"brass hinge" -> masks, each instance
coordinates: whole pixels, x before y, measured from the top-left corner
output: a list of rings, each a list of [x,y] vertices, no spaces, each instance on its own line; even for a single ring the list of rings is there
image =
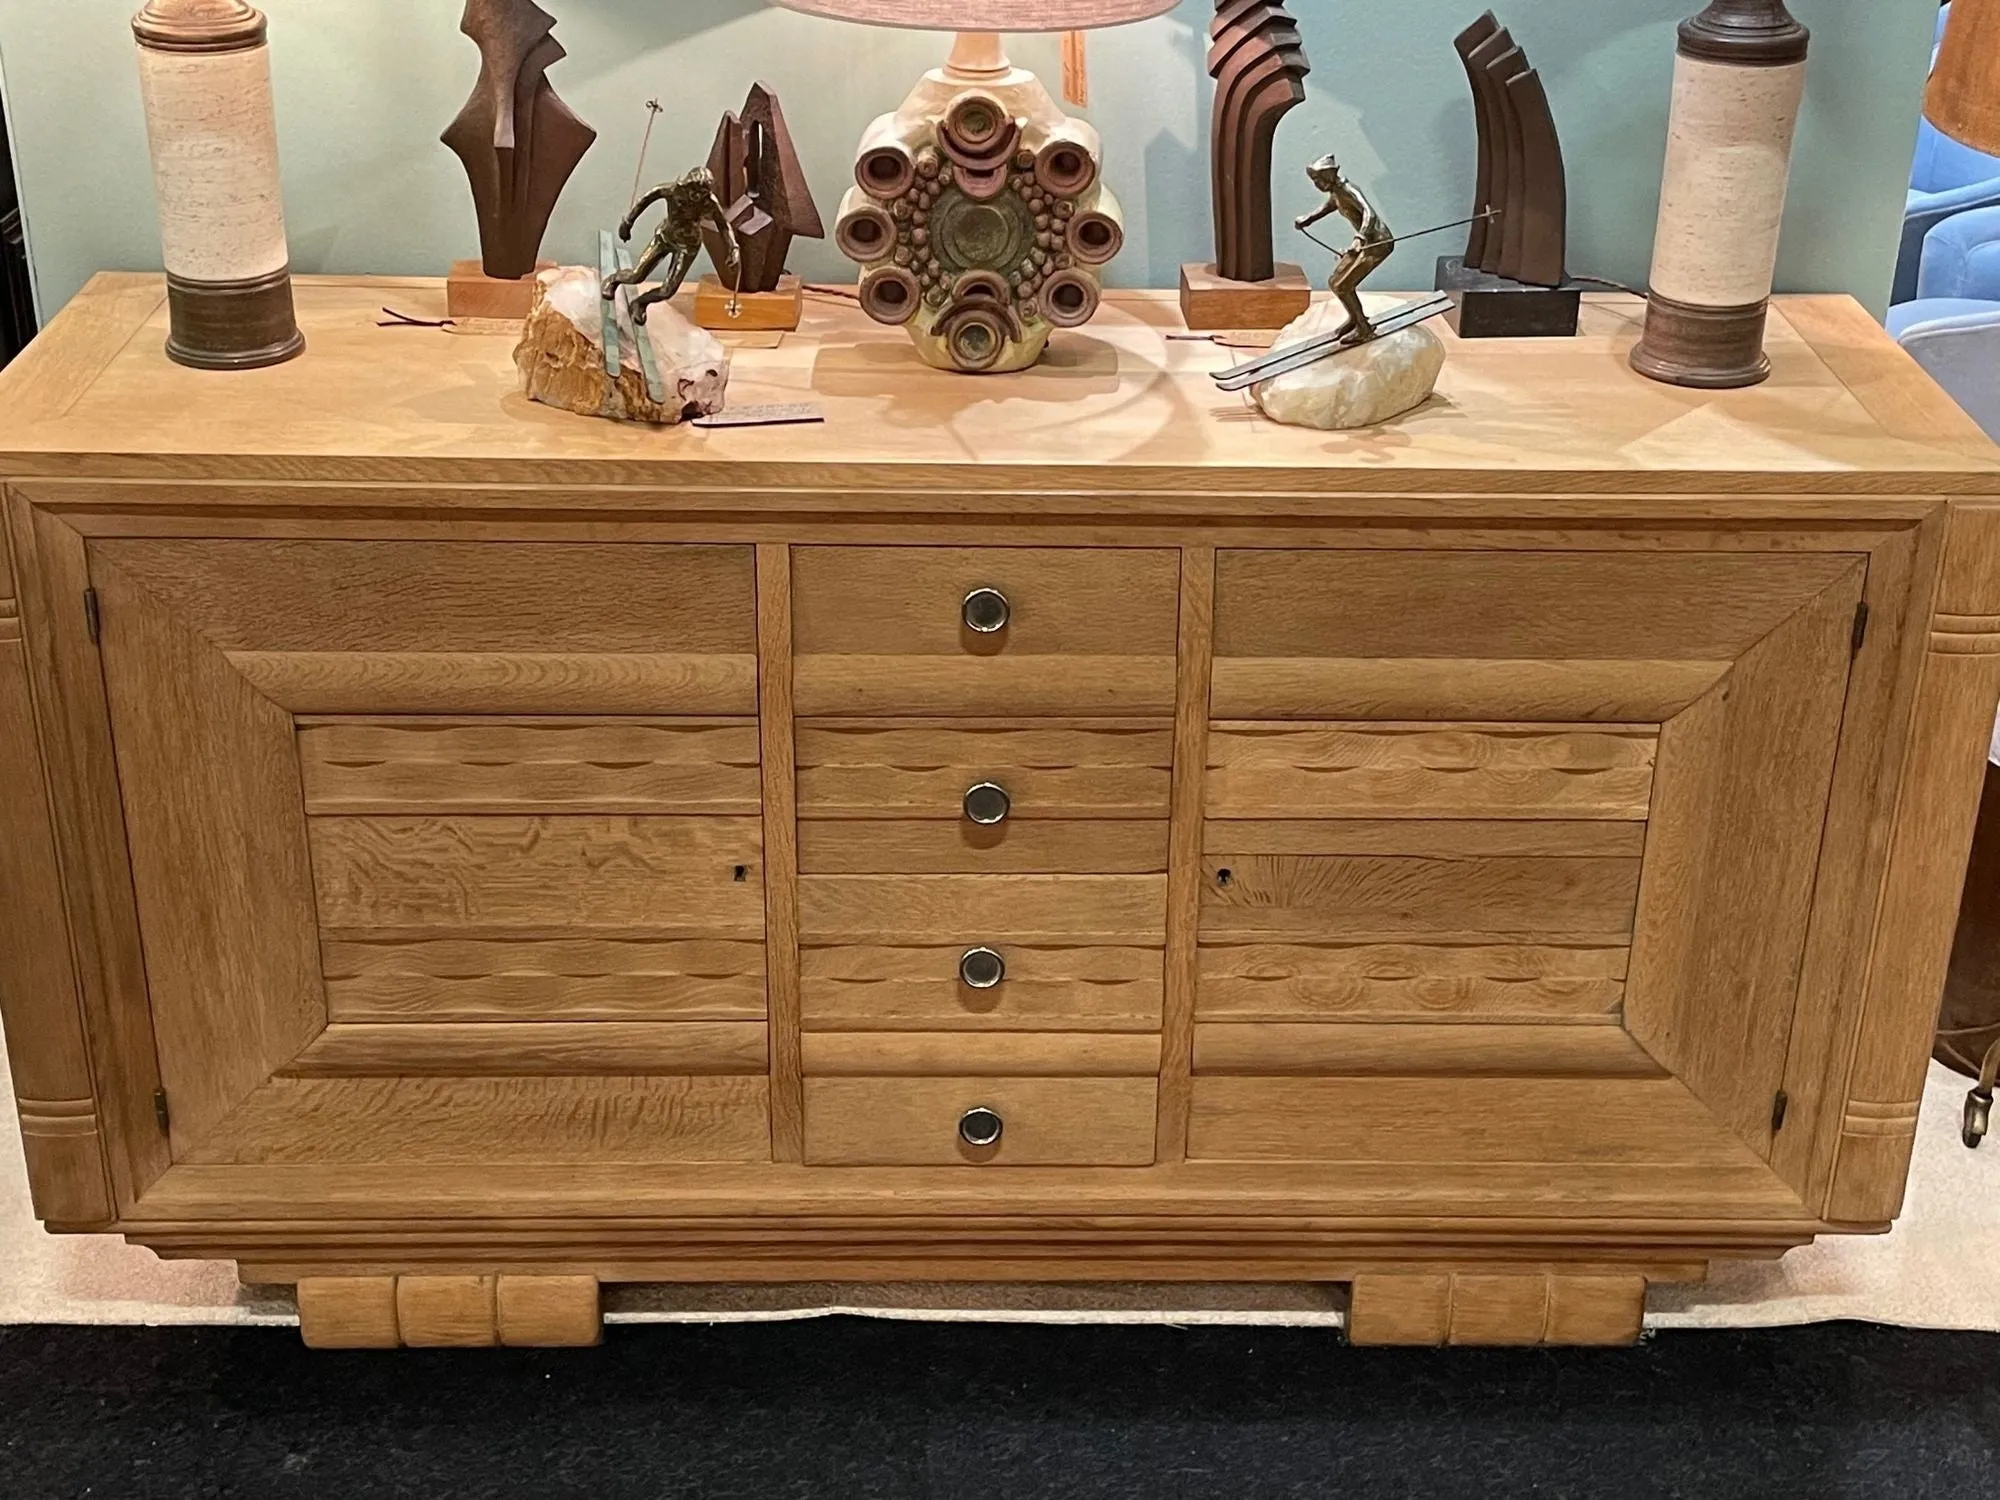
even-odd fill
[[[1780,1090],[1775,1095],[1771,1119],[1771,1127],[1773,1134],[1780,1132],[1784,1126],[1789,1111],[1789,1097],[1786,1091]]]
[[[155,1090],[153,1098],[154,1110],[159,1129],[163,1133],[170,1133],[170,1115],[168,1097],[164,1088]]]
[[[97,591],[92,587],[84,591],[83,605],[88,636],[93,645],[101,641],[101,609]]]
[[[1870,615],[1870,606],[1864,601],[1858,605],[1854,619],[1851,637],[1851,656],[1857,656],[1864,645],[1867,633]]]

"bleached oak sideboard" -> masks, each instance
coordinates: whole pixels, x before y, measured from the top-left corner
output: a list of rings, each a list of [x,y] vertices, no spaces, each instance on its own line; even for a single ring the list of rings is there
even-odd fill
[[[432,282],[303,281],[305,359],[253,375],[194,374],[166,362],[161,283],[118,275],[97,280],[0,381],[9,563],[0,632],[0,988],[37,1211],[55,1229],[114,1231],[168,1255],[237,1259],[246,1279],[298,1283],[307,1339],[320,1344],[554,1343],[594,1337],[600,1282],[723,1279],[1315,1279],[1350,1283],[1361,1342],[1612,1342],[1636,1336],[1647,1281],[1699,1278],[1712,1257],[1773,1255],[1823,1232],[1879,1230],[1897,1214],[2000,675],[2000,456],[1850,301],[1782,301],[1768,386],[1714,395],[1650,384],[1627,369],[1639,304],[1597,300],[1577,341],[1455,343],[1439,399],[1395,427],[1334,437],[1273,427],[1210,385],[1228,350],[1176,339],[1170,298],[1122,297],[1027,375],[979,380],[924,370],[901,336],[827,301],[781,347],[738,351],[734,402],[818,401],[825,425],[710,432],[624,429],[530,405],[516,393],[508,340],[377,325],[381,310],[437,312]]]

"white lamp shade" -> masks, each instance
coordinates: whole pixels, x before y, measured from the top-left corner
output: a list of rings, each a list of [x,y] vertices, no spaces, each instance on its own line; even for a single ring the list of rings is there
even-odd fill
[[[1035,32],[1082,30],[1124,24],[1162,15],[1174,9],[1178,0],[777,0],[782,6],[796,11],[876,25],[940,31]]]

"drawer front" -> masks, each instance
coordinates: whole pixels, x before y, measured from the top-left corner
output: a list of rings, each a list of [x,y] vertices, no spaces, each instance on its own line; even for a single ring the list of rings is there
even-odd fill
[[[807,1077],[1084,1078],[1134,1077],[1155,1079],[1161,1067],[1161,1042],[1158,1034],[907,1032],[814,1032],[803,1037],[803,1065]]]
[[[1152,1078],[869,1078],[817,1077],[805,1082],[805,1161],[810,1165],[1144,1166],[1155,1161],[1157,1083]],[[998,1139],[987,1145],[969,1144],[965,1134],[967,1117],[978,1110],[999,1117]],[[981,1119],[973,1138],[984,1139],[990,1126]]]
[[[967,548],[800,548],[793,555],[796,707],[800,714],[1060,715],[1170,715],[1174,710],[1178,628],[1178,553],[1167,550]]]
[[[798,791],[801,818],[969,820],[965,799],[972,788],[985,784],[1003,788],[1008,802],[1002,821],[1164,819],[1168,816],[1173,740],[1170,724],[1020,728],[986,724],[957,728],[882,726],[849,722],[803,724],[797,733]]]
[[[1164,958],[1161,949],[1135,946],[1066,947],[998,942],[976,945],[999,959],[971,972],[983,988],[968,983],[964,974],[974,945],[916,946],[856,944],[806,948],[801,955],[801,996],[804,1024],[808,1031],[999,1030],[1138,1032],[1158,1030],[1162,1020]]]
[[[808,821],[799,825],[799,861],[804,874],[1163,874],[1168,869],[1168,820],[1009,820],[998,826],[983,826],[960,820],[929,819]]]
[[[1019,943],[1164,945],[1166,884],[1165,876],[1017,875],[995,876],[886,876],[810,876],[801,880],[801,936],[807,945],[859,942],[885,944]]]

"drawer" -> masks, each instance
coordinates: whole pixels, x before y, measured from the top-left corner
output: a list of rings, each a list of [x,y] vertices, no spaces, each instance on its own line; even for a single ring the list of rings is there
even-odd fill
[[[1672,717],[1714,687],[1733,663],[1854,566],[1847,556],[1631,552],[1381,552],[1274,550],[1224,550],[1217,556],[1212,711],[1217,718],[1580,720],[1656,723]]]
[[[1000,960],[996,966],[980,954],[969,972],[984,988],[967,983],[965,971],[974,947],[855,944],[805,948],[801,955],[801,1000],[804,1026],[810,1031],[916,1030],[1157,1031],[1163,1019],[1163,950],[1136,946],[1067,947],[996,942],[983,946]]]
[[[858,943],[930,945],[1039,943],[1089,945],[1103,943],[1160,946],[1165,942],[1166,876],[1040,875],[806,876],[800,881],[801,939],[807,945]]]
[[[1167,549],[875,548],[797,548],[793,555],[796,710],[802,715],[852,714],[1027,715],[1171,715],[1174,710],[1178,630],[1179,554]]]
[[[1069,1165],[1144,1166],[1156,1157],[1157,1082],[1150,1078],[821,1078],[805,1080],[805,1162],[810,1165]],[[998,1116],[998,1139],[987,1145],[971,1145],[961,1132],[975,1110]],[[975,1118],[974,1139],[986,1139],[992,1123]]]
[[[960,727],[901,726],[835,721],[801,725],[797,732],[798,795],[801,818],[974,820],[967,794],[977,785],[999,786],[1006,793],[999,822],[1019,821],[1168,818],[1174,735],[1170,723],[1022,728],[981,722]]]
[[[403,541],[181,540],[109,539],[91,544],[91,566],[107,613],[158,615],[205,640],[261,695],[298,714],[753,714],[757,711],[754,552],[741,546]]]
[[[1156,1078],[1160,1068],[1162,1043],[1158,1033],[1122,1034],[1003,1032],[813,1032],[803,1037],[803,1068],[807,1077],[993,1077]]]

